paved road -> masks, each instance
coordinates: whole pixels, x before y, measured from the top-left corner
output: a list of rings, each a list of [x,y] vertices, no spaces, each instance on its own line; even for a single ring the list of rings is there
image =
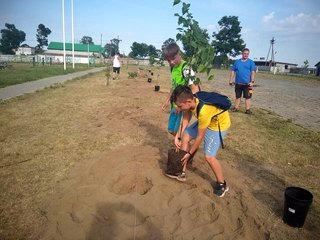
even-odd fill
[[[99,68],[95,68],[84,71],[78,72],[73,73],[59,76],[55,76],[42,79],[35,81],[28,82],[16,85],[9,86],[4,88],[0,88],[0,100],[4,100],[19,96],[24,94],[27,93],[36,92],[34,91],[40,90],[53,85],[57,83],[65,82],[65,81],[74,79],[80,77],[82,77],[86,75],[104,70],[104,69],[105,68],[101,67]]]

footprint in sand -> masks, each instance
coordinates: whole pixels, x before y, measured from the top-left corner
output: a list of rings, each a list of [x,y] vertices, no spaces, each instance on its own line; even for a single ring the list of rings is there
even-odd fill
[[[114,181],[113,182],[111,186],[111,191],[117,194],[122,195],[130,193],[135,192],[139,193],[141,195],[145,195],[153,186],[152,180],[146,177],[131,175],[121,175]]]

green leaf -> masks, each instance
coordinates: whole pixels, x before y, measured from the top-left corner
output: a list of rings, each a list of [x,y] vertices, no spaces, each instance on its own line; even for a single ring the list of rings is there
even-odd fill
[[[183,17],[179,16],[178,23],[178,25],[182,25],[180,24],[184,23],[185,19]]]
[[[189,11],[190,4],[183,3],[182,12],[183,15]]]
[[[181,40],[182,38],[182,34],[178,33],[177,35],[176,33],[176,37],[177,41]]]
[[[174,0],[173,6],[174,6],[180,3],[182,1],[180,0]]]
[[[208,80],[213,80],[214,78],[213,74],[212,76],[211,74],[208,78]]]
[[[197,43],[193,41],[191,41],[190,44],[192,47],[196,49],[197,47]]]
[[[176,13],[173,15],[178,17],[181,16],[177,13]]]
[[[206,70],[206,66],[202,64],[200,64],[198,68],[198,70],[200,73],[205,71]]]

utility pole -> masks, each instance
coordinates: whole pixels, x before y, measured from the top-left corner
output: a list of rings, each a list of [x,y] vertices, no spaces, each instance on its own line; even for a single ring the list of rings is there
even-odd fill
[[[271,50],[271,61],[269,65],[271,68],[272,66],[275,67],[275,61],[274,57],[275,53],[274,54],[274,49],[273,45],[275,44],[275,40],[273,36],[272,39],[270,41],[270,45],[268,53],[266,60],[266,61],[265,65],[267,66],[269,55]]]
[[[100,58],[100,64],[102,64],[102,51],[101,53],[102,49],[102,34],[101,32],[100,45],[100,52],[99,50]]]

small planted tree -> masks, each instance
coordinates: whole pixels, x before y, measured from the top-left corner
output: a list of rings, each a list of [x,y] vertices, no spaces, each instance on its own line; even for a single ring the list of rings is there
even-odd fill
[[[180,0],[174,0],[173,5],[182,4],[182,14],[174,13],[178,18],[178,24],[180,27],[176,29],[180,32],[176,36],[177,41],[182,41],[187,49],[185,59],[189,67],[194,71],[200,73],[206,73],[209,81],[213,79],[213,75],[211,73],[212,65],[214,57],[214,50],[208,40],[209,40],[205,30],[201,29],[198,22],[195,20],[189,10],[190,8],[190,4],[185,3]],[[191,78],[193,80],[197,83],[200,83],[200,78],[195,76],[187,76],[187,78]]]

